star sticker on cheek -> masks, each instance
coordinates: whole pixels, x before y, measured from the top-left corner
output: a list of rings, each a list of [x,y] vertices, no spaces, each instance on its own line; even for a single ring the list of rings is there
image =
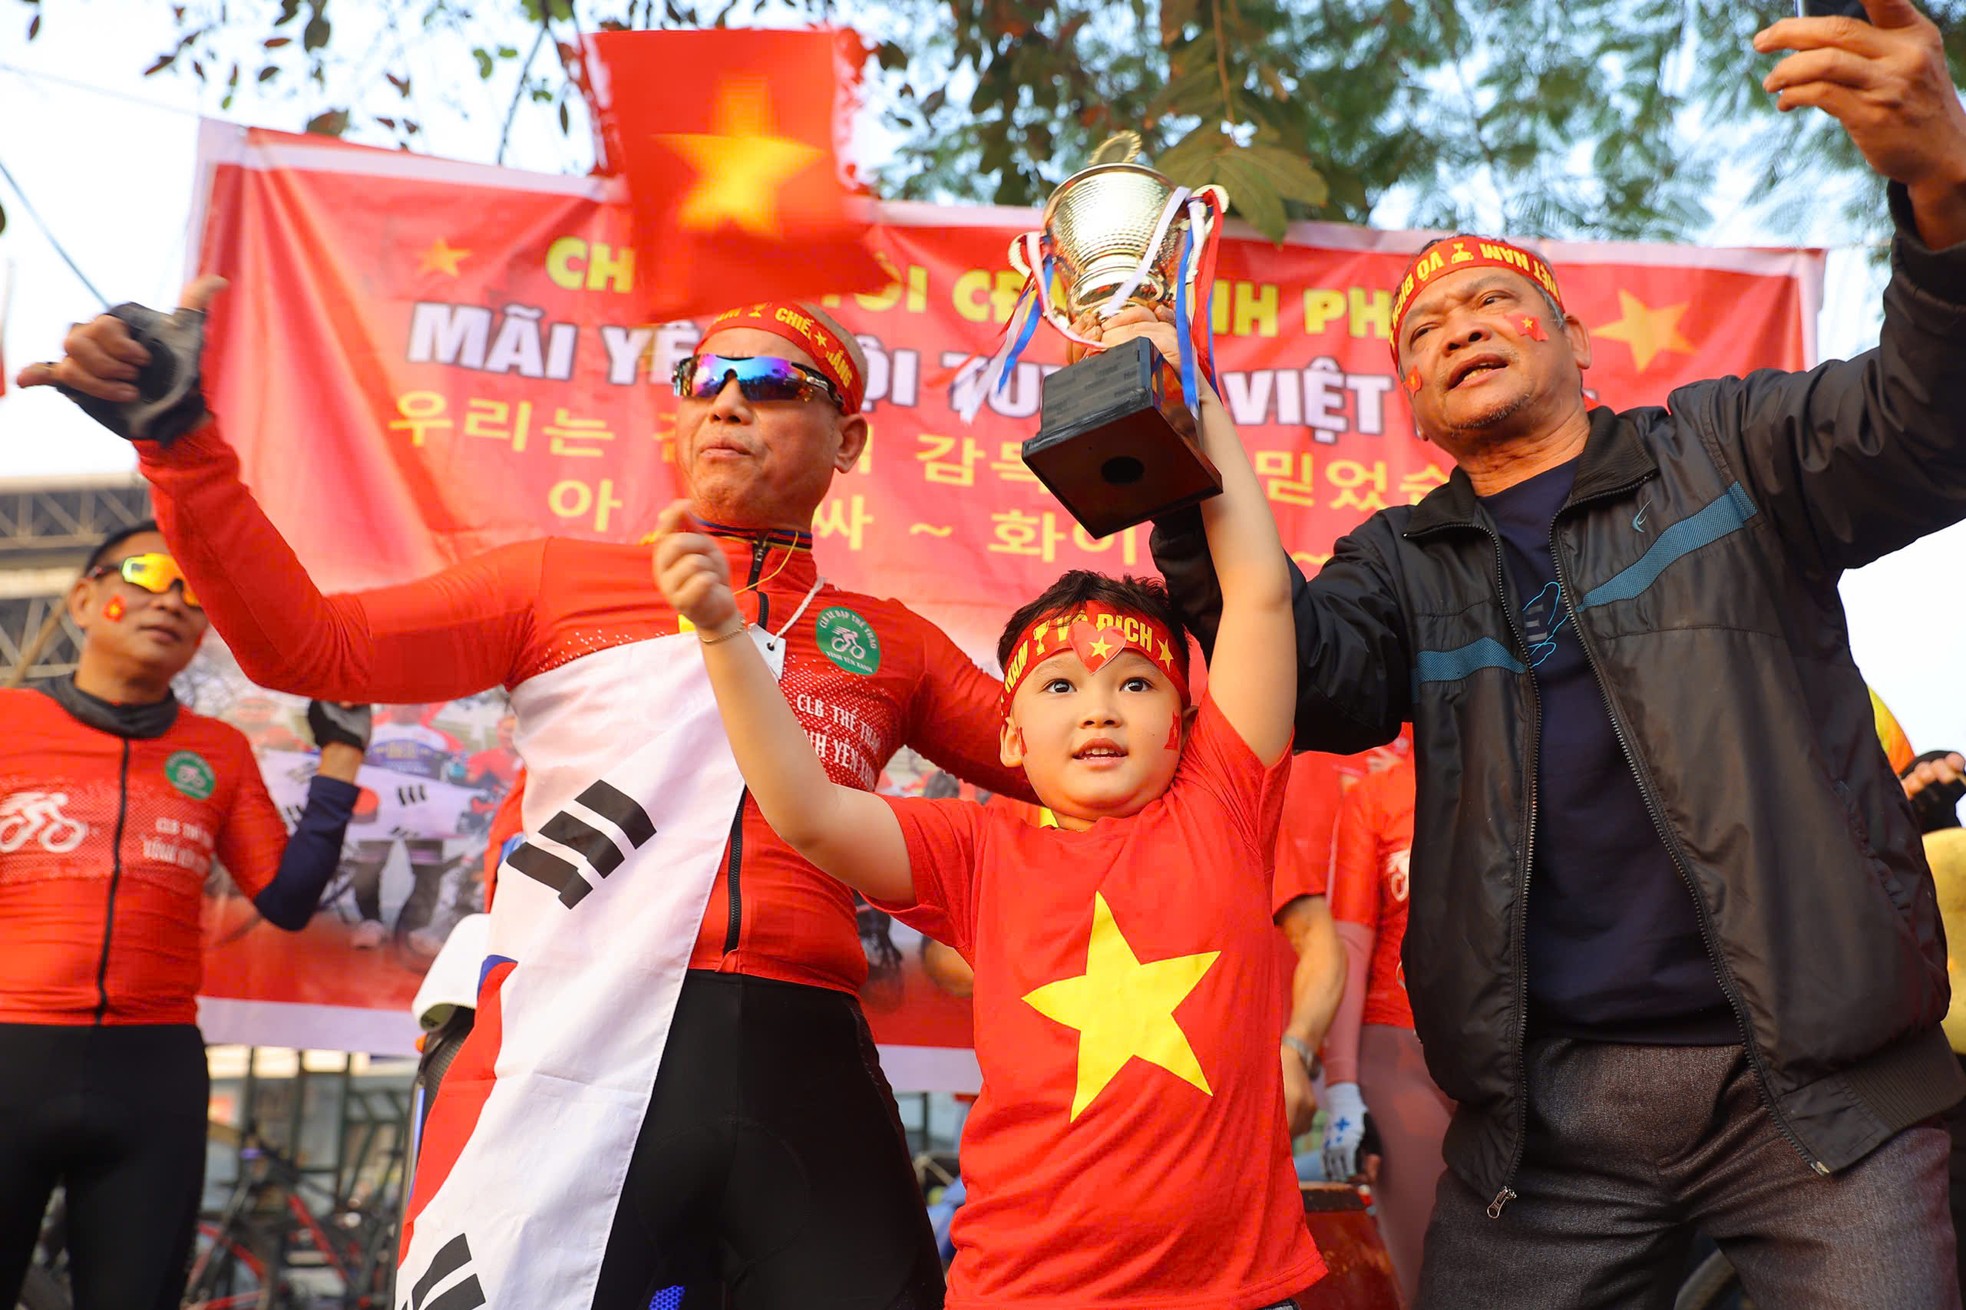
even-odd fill
[[[1549,337],[1541,322],[1534,315],[1525,315],[1522,320],[1522,332],[1528,339],[1539,342],[1548,341]]]
[[[1418,394],[1423,385],[1422,378],[1417,367],[1409,370],[1404,379],[1404,385],[1410,394]]]

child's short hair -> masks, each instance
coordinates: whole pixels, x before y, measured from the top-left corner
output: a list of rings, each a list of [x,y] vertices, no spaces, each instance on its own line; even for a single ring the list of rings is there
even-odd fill
[[[1074,569],[1067,572],[1036,598],[1017,610],[1010,618],[1000,638],[997,654],[1000,668],[1008,664],[1020,637],[1038,620],[1070,615],[1090,602],[1131,610],[1165,627],[1174,645],[1174,657],[1184,680],[1189,674],[1189,657],[1186,627],[1164,584],[1157,579],[1126,576],[1117,578],[1090,570]]]

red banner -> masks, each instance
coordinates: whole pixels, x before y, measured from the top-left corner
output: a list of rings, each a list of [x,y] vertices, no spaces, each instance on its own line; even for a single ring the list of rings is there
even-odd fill
[[[207,386],[258,496],[322,586],[337,589],[409,580],[497,544],[552,534],[622,540],[641,537],[676,490],[670,372],[699,337],[696,324],[634,322],[636,287],[670,252],[634,242],[618,184],[595,178],[534,175],[210,123],[201,141],[204,206],[196,230],[198,268],[232,280],[212,314]],[[814,523],[820,568],[840,586],[903,598],[987,661],[1005,614],[1069,567],[1151,571],[1144,526],[1092,541],[1022,467],[1018,447],[1034,432],[1041,376],[1063,362],[1063,344],[1044,328],[1004,389],[966,426],[956,404],[992,350],[1021,283],[1005,257],[1011,237],[1036,225],[1032,210],[887,205],[873,243],[895,281],[883,293],[843,297],[836,312],[868,348],[873,439],[859,467],[840,478]],[[1305,224],[1276,247],[1231,223],[1212,300],[1220,382],[1293,553],[1314,569],[1339,535],[1382,506],[1416,501],[1446,477],[1447,457],[1416,437],[1386,349],[1393,286],[1425,234]],[[1550,243],[1541,246],[1596,346],[1587,384],[1603,404],[1663,403],[1674,387],[1703,377],[1812,363],[1822,252]]]

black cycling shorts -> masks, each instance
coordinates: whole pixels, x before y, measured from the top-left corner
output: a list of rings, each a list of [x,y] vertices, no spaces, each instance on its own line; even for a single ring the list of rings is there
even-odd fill
[[[37,1241],[45,1209],[57,1183],[66,1187],[67,1241],[75,1310],[177,1310],[184,1290],[204,1175],[209,1085],[203,1041],[195,1025],[97,1026],[0,1024],[0,1306],[13,1307]]]
[[[647,1310],[653,1292],[679,1283],[692,1286],[690,1305],[721,1302],[732,1310],[939,1310],[943,1301],[943,1275],[895,1106],[856,1000],[831,990],[693,969],[683,985],[650,1106],[637,1141],[601,1273],[594,1310]],[[723,1296],[700,1294],[720,1283]]]

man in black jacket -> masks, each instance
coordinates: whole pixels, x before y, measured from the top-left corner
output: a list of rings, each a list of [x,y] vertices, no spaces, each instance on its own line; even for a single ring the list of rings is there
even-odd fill
[[[1941,1113],[1966,1087],[1938,1026],[1948,1000],[1944,937],[1912,815],[1878,744],[1835,586],[1840,575],[1966,515],[1966,123],[1933,26],[1905,0],[1865,0],[1872,22],[1785,19],[1755,38],[1760,51],[1793,51],[1766,79],[1784,109],[1815,105],[1837,117],[1888,187],[1898,230],[1880,348],[1800,375],[1765,372],[1682,387],[1663,409],[1587,410],[1580,386],[1591,344],[1540,259],[1502,242],[1455,237],[1423,253],[1395,298],[1392,347],[1421,432],[1458,461],[1452,479],[1416,506],[1383,510],[1343,540],[1315,581],[1298,580],[1298,748],[1351,752],[1388,740],[1410,719],[1420,768],[1405,975],[1432,1076],[1459,1104],[1425,1257],[1422,1307],[1668,1306],[1693,1225],[1716,1238],[1761,1306],[1958,1306]],[[1206,639],[1217,604],[1200,534],[1176,518],[1156,528],[1154,555]]]

